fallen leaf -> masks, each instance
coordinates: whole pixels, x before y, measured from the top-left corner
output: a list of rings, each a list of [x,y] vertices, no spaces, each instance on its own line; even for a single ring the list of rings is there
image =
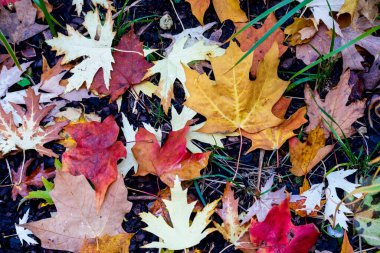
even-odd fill
[[[41,180],[45,189],[46,190],[43,190],[29,191],[28,195],[21,199],[20,203],[19,201],[19,206],[20,206],[26,201],[32,199],[36,199],[45,201],[41,204],[41,208],[42,207],[49,205],[54,205],[54,203],[50,195],[50,193],[53,189],[54,187],[54,183],[50,182],[46,179],[43,177],[42,176]]]
[[[72,66],[68,64],[66,65],[62,65],[62,58],[58,59],[57,63],[52,67],[50,67],[45,57],[42,57],[43,64],[42,68],[42,72],[40,81],[41,85],[41,89],[43,89],[46,84],[50,79],[54,78],[59,75],[63,73],[66,73]]]
[[[191,10],[194,16],[195,16],[202,26],[204,25],[204,15],[207,9],[209,8],[210,4],[210,0],[186,0],[186,2],[189,2],[191,6]]]
[[[323,187],[324,189],[324,183],[320,183],[322,184],[316,184],[312,185],[309,189],[299,194],[302,194],[300,195],[306,198],[303,202],[303,204],[304,208],[300,209],[306,211],[306,214],[312,216],[315,210],[319,210],[323,205],[324,201],[322,201]]]
[[[75,146],[68,149],[62,156],[62,171],[67,171],[74,175],[83,175],[92,182],[95,188],[96,196],[96,206],[99,211],[105,198],[107,190],[110,186],[117,178],[117,161],[126,156],[126,151],[124,145],[117,139],[119,132],[119,128],[112,116],[108,116],[102,123],[98,122],[90,122],[71,124],[65,127],[65,132],[69,134],[69,138],[75,140]]]
[[[16,66],[13,67],[8,69],[4,64],[3,66],[0,73],[0,98],[6,95],[8,88],[9,88],[13,85],[22,80],[21,76],[26,70],[33,62],[29,62],[21,64],[21,70]]]
[[[40,95],[35,95],[35,92],[30,88],[25,91],[27,95],[23,98],[26,105],[26,111],[20,106],[16,104],[11,104],[15,112],[22,120],[22,125],[18,127],[14,122],[12,117],[12,113],[6,113],[1,105],[0,110],[0,150],[3,156],[4,155],[15,149],[27,150],[34,149],[40,154],[52,157],[57,157],[57,155],[51,150],[44,147],[45,144],[54,140],[61,139],[58,134],[67,123],[68,122],[63,122],[52,124],[46,127],[41,127],[40,124],[41,121],[56,105],[50,105],[40,109],[39,103],[40,99]]]
[[[213,213],[215,208],[218,203],[219,199],[206,205],[203,209],[197,213],[192,222],[189,220],[195,205],[197,202],[187,203],[187,189],[183,190],[181,186],[180,179],[176,175],[171,192],[171,200],[163,200],[170,215],[171,224],[166,223],[162,216],[157,217],[150,213],[140,213],[141,220],[149,225],[143,229],[158,236],[161,240],[158,242],[153,242],[143,246],[140,248],[166,248],[170,250],[182,250],[196,245],[209,234],[215,231],[215,228],[210,228],[206,229],[207,225],[211,222],[210,218]]]
[[[100,238],[106,235],[110,236],[114,236],[121,233],[125,233],[121,225],[123,221],[125,214],[131,210],[132,205],[127,199],[128,192],[124,184],[123,176],[119,176],[115,182],[111,184],[105,197],[102,207],[97,212],[96,207],[96,194],[84,176],[73,176],[65,172],[57,171],[54,188],[50,193],[57,209],[57,213],[53,218],[49,218],[26,224],[22,226],[32,231],[40,240],[43,248],[68,251],[79,252],[86,238],[88,240]]]
[[[247,17],[245,13],[240,7],[240,1],[238,0],[213,0],[213,5],[216,13],[220,21],[223,22],[226,20],[230,20],[234,22],[246,22],[248,21]]]
[[[342,244],[340,253],[354,253],[354,251],[351,245],[346,231],[344,231],[344,235],[343,242]]]
[[[214,221],[214,224],[218,232],[222,234],[224,239],[236,246],[240,246],[239,240],[248,230],[250,224],[241,224],[239,220],[238,205],[239,199],[234,199],[234,192],[231,188],[231,183],[227,182],[222,199],[223,207],[222,209],[216,209],[215,212],[223,219],[223,223],[224,224],[220,225]]]
[[[130,124],[127,118],[123,112],[122,116],[122,120],[123,124],[122,131],[126,141],[125,150],[126,148],[126,157],[118,166],[118,171],[124,176],[126,176],[130,169],[134,168],[134,172],[136,172],[138,168],[138,163],[134,156],[133,152],[132,151],[132,147],[135,145],[137,129],[135,130],[132,124]]]
[[[65,110],[61,111],[53,116],[58,120],[56,121],[61,121],[68,120],[73,123],[74,122],[86,122],[95,121],[99,122],[101,121],[101,117],[95,113],[85,113],[82,108],[68,107],[66,107]]]
[[[337,15],[338,20],[340,24],[344,27],[346,27],[351,24],[357,10],[359,0],[344,0],[344,2],[339,11]]]
[[[199,129],[203,127],[205,123],[199,123],[201,124],[190,125],[189,130],[186,135],[186,147],[193,153],[200,153],[203,151],[192,141],[195,140],[215,146],[219,147],[224,148],[223,144],[221,140],[226,138],[227,136],[223,134],[210,134],[206,133],[198,132]],[[182,109],[181,113],[178,113],[173,105],[171,109],[172,116],[171,123],[172,127],[172,131],[177,131],[185,127],[189,121],[193,120],[193,118],[197,113],[189,108],[185,106]]]
[[[297,129],[307,122],[305,118],[306,110],[306,106],[299,109],[292,115],[282,123],[279,126],[268,128],[257,133],[250,134],[244,131],[242,132],[243,136],[250,139],[252,144],[249,150],[245,153],[248,153],[258,148],[269,150],[276,150],[280,148],[287,140],[296,135],[293,131]]]
[[[317,32],[317,28],[315,27],[315,23],[314,19],[310,18],[299,18],[295,17],[293,23],[285,28],[284,33],[289,36],[287,40],[291,46],[295,46],[297,45],[309,43],[314,36]]]
[[[293,225],[291,221],[291,216],[289,208],[289,196],[278,206],[274,206],[269,212],[266,218],[263,222],[259,222],[252,220],[250,231],[252,245],[253,244],[258,247],[257,253],[292,252],[307,252],[316,242],[320,234],[314,223],[297,226]]]
[[[33,234],[32,233],[29,229],[26,229],[20,225],[26,224],[29,216],[29,210],[30,210],[29,208],[20,220],[19,218],[19,224],[15,224],[16,233],[19,238],[22,246],[24,241],[29,245],[35,245],[39,243],[29,236]]]
[[[81,87],[84,81],[89,89],[95,75],[99,69],[103,68],[103,76],[105,85],[107,89],[109,88],[111,71],[114,60],[111,51],[112,42],[115,34],[112,30],[113,24],[112,16],[110,11],[108,11],[103,26],[101,23],[98,10],[96,8],[95,12],[87,12],[83,25],[87,30],[90,36],[90,38],[85,37],[68,24],[67,29],[68,35],[59,34],[58,37],[46,41],[47,44],[51,46],[53,50],[57,51],[57,55],[65,55],[62,60],[61,64],[65,64],[80,57],[86,57],[82,61],[71,70],[72,76],[68,79],[68,83],[66,87],[66,92],[68,92]]]
[[[45,15],[43,11],[33,2],[33,7],[37,9],[37,19],[42,19],[44,22],[45,18]],[[53,11],[53,5],[52,5],[47,1],[49,0],[43,0],[46,8],[47,12],[50,13]]]
[[[80,253],[129,253],[129,249],[130,241],[134,234],[121,233],[113,236],[105,235],[99,238],[91,239],[84,239],[83,245],[82,246],[80,250]]]
[[[113,63],[112,66],[113,70],[111,73],[111,78],[108,89],[103,78],[103,70],[101,69],[97,72],[91,85],[91,89],[101,96],[111,95],[110,100],[114,101],[126,91],[132,85],[140,83],[147,71],[152,65],[151,63],[147,62],[143,54],[143,43],[139,41],[139,38],[134,33],[133,29],[122,37],[116,48],[118,51],[113,51],[113,58],[117,64]]]
[[[304,131],[309,132],[320,124],[322,127],[326,138],[331,134],[330,126],[338,134],[340,138],[351,136],[355,131],[352,127],[352,125],[356,120],[364,115],[365,105],[365,100],[361,100],[353,102],[347,105],[349,96],[350,96],[352,88],[349,84],[350,71],[346,71],[341,75],[340,80],[336,87],[330,90],[323,101],[321,99],[317,91],[312,91],[307,85],[305,88],[305,99],[308,109],[309,124]],[[329,116],[328,118],[320,108],[322,108]],[[329,118],[330,116],[334,121],[334,122]]]
[[[235,43],[231,43],[224,56],[210,59],[214,73],[216,85],[206,74],[200,75],[192,70],[186,69],[187,86],[189,90],[190,96],[184,104],[188,107],[204,115],[207,119],[206,123],[199,131],[209,133],[231,133],[240,128],[250,133],[258,132],[267,128],[279,125],[283,120],[272,114],[272,108],[281,97],[289,82],[281,80],[277,75],[277,69],[279,62],[279,52],[277,44],[275,42],[259,66],[256,80],[252,82],[249,78],[249,69],[251,68],[252,54],[245,58],[237,67],[232,67],[244,54]]]
[[[155,135],[143,128],[139,128],[135,138],[136,142],[132,149],[132,151],[139,165],[138,170],[134,176],[144,176],[148,174],[158,175],[162,181],[169,186],[172,186],[176,175],[180,176],[182,180],[190,180],[200,176],[200,171],[207,166],[209,157],[211,152],[191,154],[186,149],[186,134],[189,130],[189,126],[187,126],[178,131],[174,131],[170,132],[168,137],[162,148],[159,144]]]
[[[367,73],[362,73],[361,76],[363,79],[365,88],[368,90],[372,90],[380,87],[380,56],[378,56],[373,63],[371,67]]]
[[[14,184],[12,190],[12,199],[15,201],[18,195],[23,197],[27,196],[30,190],[29,186],[30,187],[35,187],[39,188],[43,187],[42,176],[46,179],[51,178],[55,176],[55,169],[44,169],[44,163],[41,164],[36,168],[27,176],[26,174],[27,170],[33,161],[32,159],[26,161],[24,165],[19,165],[17,172],[13,170],[11,171],[12,177]]]
[[[351,24],[354,29],[357,25],[357,22],[361,15],[365,17],[368,21],[372,22],[377,18],[378,12],[377,6],[380,2],[379,0],[370,0],[372,1],[364,0],[345,0],[342,6],[337,15],[339,23],[343,24],[344,28]]]
[[[112,1],[108,0],[91,0],[92,3],[96,8],[98,4],[99,5],[106,9],[114,10],[113,6],[112,5]],[[84,3],[84,0],[73,0],[72,3],[72,5],[76,5],[75,6],[78,16],[81,14]]]
[[[25,40],[30,38],[46,29],[49,26],[37,24],[36,25],[35,21],[37,10],[32,6],[32,1],[26,0],[18,0],[13,3],[16,12],[14,13],[4,8],[1,8],[0,15],[0,29],[4,34],[9,43],[18,43]]]
[[[203,40],[198,41],[194,44],[188,47],[184,47],[189,37],[187,36],[175,42],[171,52],[165,58],[155,62],[155,65],[149,69],[144,78],[149,77],[157,73],[160,73],[160,77],[159,86],[155,94],[160,97],[165,112],[167,112],[171,104],[171,100],[174,96],[173,87],[175,80],[178,79],[182,84],[185,91],[185,96],[189,96],[185,72],[184,69],[188,69],[188,64],[193,61],[202,60],[209,60],[214,57],[222,55],[225,50],[215,45],[206,45]]]
[[[287,46],[282,45],[285,39],[284,32],[278,28],[262,43],[254,50],[252,63],[251,74],[256,77],[259,63],[263,60],[265,56],[271,48],[274,42],[277,42],[279,50],[279,56],[280,58],[287,49]],[[256,29],[251,26],[240,34],[235,37],[239,41],[240,47],[244,52],[248,51],[268,30],[272,28],[272,27],[277,21],[274,13],[270,13],[263,24],[260,28]],[[236,29],[239,30],[244,27],[247,23],[235,23]]]
[[[300,176],[306,175],[309,172],[327,155],[332,151],[334,145],[329,145],[325,146],[326,139],[324,137],[323,128],[318,127],[311,131],[308,136],[306,142],[301,142],[295,137],[289,140],[289,146],[290,160],[292,164],[290,171],[293,175]]]
[[[265,185],[260,188],[261,195],[255,201],[252,206],[248,208],[246,216],[242,219],[242,224],[249,222],[255,215],[258,222],[264,221],[273,205],[281,203],[286,197],[285,186],[280,189],[276,191],[272,191],[274,179],[274,174],[266,181]]]

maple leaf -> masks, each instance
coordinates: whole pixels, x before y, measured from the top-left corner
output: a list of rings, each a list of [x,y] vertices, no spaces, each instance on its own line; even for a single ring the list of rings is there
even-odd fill
[[[125,214],[131,210],[132,205],[127,199],[128,192],[124,184],[123,176],[119,176],[115,182],[111,184],[105,197],[104,202],[100,210],[96,211],[96,193],[83,175],[77,176],[73,176],[65,172],[57,171],[54,188],[50,193],[57,209],[57,213],[53,218],[49,218],[26,224],[22,226],[32,231],[41,241],[42,247],[50,249],[79,252],[83,244],[85,239],[89,240],[103,237],[104,235],[114,236],[124,232],[121,224],[123,221]]]
[[[306,142],[301,142],[295,137],[289,140],[289,148],[290,158],[292,165],[290,171],[293,175],[300,176],[306,175],[315,166],[328,154],[332,151],[334,145],[329,145],[325,146],[326,139],[324,138],[323,129],[319,127],[311,131],[308,136]]]
[[[266,181],[265,185],[260,188],[260,191],[262,194],[253,204],[247,211],[247,213],[242,222],[243,224],[249,221],[253,216],[257,216],[256,217],[259,222],[264,221],[268,213],[274,204],[278,204],[282,202],[286,197],[285,186],[277,191],[272,192],[271,189],[273,187],[274,175]]]
[[[343,36],[339,25],[330,14],[332,12],[338,12],[341,8],[344,3],[344,0],[329,0],[328,2],[325,0],[314,0],[305,6],[309,7],[311,11],[312,11],[317,24],[322,20],[322,22],[326,25],[328,29],[332,29],[334,28],[336,33],[341,36]],[[299,2],[303,2],[305,0],[296,0]]]
[[[136,172],[138,168],[138,163],[134,156],[132,151],[132,147],[136,144],[135,143],[136,138],[135,137],[137,132],[129,122],[125,114],[122,114],[122,120],[123,124],[122,131],[124,136],[126,140],[126,146],[125,144],[126,152],[126,158],[118,165],[119,171],[123,176],[126,176],[130,169],[134,168],[135,173]]]
[[[60,139],[59,133],[63,126],[67,125],[67,122],[63,122],[52,124],[47,127],[41,127],[40,124],[41,121],[56,105],[51,105],[44,107],[41,110],[39,105],[40,95],[35,95],[34,91],[29,87],[26,91],[26,96],[24,99],[26,106],[26,112],[21,106],[14,104],[11,104],[16,114],[21,120],[22,124],[19,128],[13,121],[12,113],[6,113],[2,107],[0,107],[0,150],[3,155],[18,148],[22,150],[28,150],[33,149],[42,155],[57,157],[57,156],[52,150],[48,149],[43,146],[47,143],[54,140]]]
[[[99,5],[106,9],[114,10],[113,6],[112,5],[112,1],[108,0],[91,0],[92,4],[96,6]],[[77,12],[78,16],[81,14],[84,3],[84,0],[73,0],[71,4],[77,6],[75,7]]]
[[[26,70],[33,62],[28,62],[21,64],[21,70],[16,66],[13,67],[8,69],[4,64],[3,66],[0,73],[0,98],[7,94],[6,93],[9,87],[22,80],[21,76]]]
[[[116,34],[112,31],[113,23],[111,11],[108,11],[103,26],[101,23],[99,16],[99,12],[96,8],[95,12],[87,12],[83,25],[87,30],[90,36],[90,38],[85,37],[68,24],[67,29],[68,35],[59,34],[58,37],[45,42],[52,47],[52,50],[56,50],[58,55],[65,55],[62,60],[61,64],[65,64],[80,57],[85,57],[85,59],[71,70],[73,76],[68,79],[68,83],[66,87],[66,92],[68,92],[81,87],[85,81],[88,89],[89,88],[97,72],[101,67],[103,70],[103,78],[107,89],[109,88],[110,78],[112,68],[112,64],[114,61],[111,51],[112,42],[115,35]]]
[[[209,234],[215,230],[215,228],[210,228],[206,229],[207,225],[211,222],[210,218],[213,213],[215,208],[218,203],[219,199],[206,205],[203,210],[198,212],[190,225],[190,218],[196,202],[188,203],[187,200],[187,189],[183,190],[181,186],[180,179],[176,176],[173,186],[170,190],[171,192],[171,200],[163,200],[170,216],[171,224],[169,225],[161,216],[157,217],[150,213],[141,213],[140,216],[143,222],[145,222],[148,226],[143,229],[158,236],[161,240],[160,242],[153,242],[141,247],[144,248],[166,248],[170,250],[182,250],[196,245]]]
[[[243,136],[250,139],[252,143],[251,147],[247,150],[246,154],[258,148],[269,150],[276,150],[280,148],[287,140],[296,135],[293,131],[297,129],[307,122],[307,121],[304,117],[306,113],[306,107],[303,107],[298,110],[286,120],[278,126],[274,127],[268,128],[257,133],[250,134],[244,131],[242,132]]]
[[[285,38],[284,32],[278,28],[262,43],[254,50],[253,55],[252,65],[251,72],[253,76],[256,76],[258,68],[259,63],[264,59],[266,53],[270,50],[275,40],[278,44],[279,50],[279,58],[287,50],[287,46],[282,45]],[[252,46],[254,44],[277,22],[277,20],[273,12],[268,16],[262,26],[258,30],[251,26],[240,34],[235,37],[239,41],[240,47],[244,52],[248,51]],[[244,27],[247,23],[235,23],[236,29],[239,30]]]
[[[203,151],[195,144],[194,144],[192,140],[196,140],[205,143],[223,148],[223,143],[220,141],[228,136],[221,134],[212,134],[197,132],[206,123],[201,123],[199,124],[191,125],[186,135],[186,147],[193,153],[199,153]],[[197,113],[189,108],[185,106],[182,109],[181,113],[178,113],[173,105],[171,110],[172,114],[172,120],[171,118],[172,131],[177,131],[184,128],[193,118]]]
[[[278,46],[275,42],[259,66],[256,80],[252,82],[249,78],[249,68],[250,70],[253,54],[246,57],[238,66],[234,67],[234,65],[244,54],[235,43],[231,43],[227,49],[225,55],[210,60],[215,76],[216,85],[206,74],[200,75],[196,72],[192,70],[186,70],[187,85],[189,90],[190,96],[184,104],[188,107],[204,115],[207,119],[206,123],[200,130],[201,132],[212,133],[231,133],[239,128],[250,133],[254,133],[270,127],[278,125],[283,121],[271,112],[273,106],[281,97],[289,82],[284,81],[277,77],[277,69],[279,62],[278,58],[279,54]]]
[[[185,91],[185,95],[189,96],[188,88],[186,85],[186,77],[184,69],[187,69],[190,62],[200,60],[209,60],[224,53],[224,49],[220,48],[216,45],[206,45],[205,41],[201,40],[188,47],[184,47],[189,37],[187,36],[175,42],[171,52],[163,59],[155,62],[155,65],[149,69],[144,78],[149,77],[157,73],[161,74],[158,88],[155,94],[160,97],[165,112],[167,112],[171,104],[171,100],[174,96],[173,87],[175,80],[178,79],[183,85]]]
[[[320,184],[315,184],[311,186],[308,190],[303,192],[301,195],[302,196],[306,198],[306,199],[303,204],[305,207],[302,209],[305,210],[307,214],[311,214],[316,208],[317,206],[322,207],[321,202],[322,204],[322,196],[324,184],[322,183]]]
[[[153,65],[146,61],[143,52],[143,43],[139,41],[139,38],[134,33],[133,29],[122,37],[116,49],[121,51],[113,52],[114,61],[118,64],[112,64],[113,71],[111,73],[111,78],[108,90],[103,78],[103,70],[101,69],[97,72],[91,85],[91,89],[102,96],[111,95],[110,100],[113,101],[123,94],[131,86],[141,82],[148,69]]]
[[[289,196],[278,206],[272,207],[267,216],[263,222],[259,222],[252,220],[250,231],[251,239],[252,244],[260,248],[256,251],[259,253],[290,252],[307,252],[316,242],[319,236],[319,232],[313,223],[298,226],[294,226],[291,221],[291,216],[289,206]]]
[[[43,163],[36,168],[32,172],[29,176],[25,175],[27,170],[33,161],[32,159],[26,161],[24,165],[20,165],[17,172],[11,170],[12,178],[14,183],[12,190],[12,200],[16,200],[17,196],[19,195],[23,197],[27,196],[29,192],[29,187],[34,186],[40,188],[44,186],[42,180],[42,178],[48,179],[54,177],[55,173],[54,169],[44,169],[44,165]]]
[[[339,207],[335,216],[335,211],[337,206],[341,201],[336,190],[338,188],[339,188],[348,193],[352,192],[360,184],[351,183],[344,178],[354,173],[357,170],[342,170],[333,172],[326,176],[328,182],[328,186],[325,192],[326,198],[325,213],[324,218],[332,223],[330,218],[334,215],[335,225],[340,225],[343,229],[348,230],[347,223],[348,219],[344,213],[353,213],[343,202]],[[354,196],[358,198],[362,194],[355,194]]]
[[[132,151],[139,165],[138,170],[135,176],[144,176],[148,174],[156,175],[160,177],[161,181],[170,186],[172,186],[176,175],[180,176],[182,180],[189,180],[200,176],[200,170],[207,166],[208,160],[211,152],[191,154],[186,149],[186,134],[189,130],[189,126],[187,126],[178,131],[174,131],[170,132],[168,137],[162,148],[159,144],[155,135],[143,128],[139,128],[135,138],[136,142],[132,149]]]
[[[119,132],[119,128],[112,116],[108,116],[102,123],[98,122],[87,122],[68,125],[65,130],[75,142],[74,147],[68,149],[62,156],[62,171],[68,171],[73,175],[83,175],[93,183],[96,193],[97,210],[100,208],[106,195],[107,190],[110,186],[117,178],[117,160],[126,156],[126,151],[124,145],[117,139]]]
[[[330,127],[343,139],[343,132],[345,137],[351,136],[354,132],[354,130],[351,125],[359,118],[364,115],[365,105],[365,100],[353,102],[349,105],[346,105],[350,96],[352,88],[349,84],[350,72],[349,70],[341,74],[340,80],[336,87],[330,90],[323,101],[321,99],[317,91],[312,91],[307,85],[305,88],[305,99],[308,109],[309,124],[305,131],[308,132],[320,125],[321,125],[327,138],[330,134]],[[321,107],[334,121],[334,122],[322,112]]]
[[[310,18],[299,18],[295,17],[293,23],[285,28],[284,33],[288,35],[289,35],[288,41],[291,46],[308,43],[310,42],[312,38],[317,32],[314,19]]]
[[[99,238],[93,239],[85,239],[85,240],[82,247],[81,248],[80,253],[93,253],[97,252],[112,253],[129,253],[129,251],[130,241],[134,234],[121,233],[113,236],[105,235]]]
[[[216,213],[222,218],[224,224],[220,225],[214,221],[215,228],[223,235],[224,239],[236,246],[240,246],[239,240],[248,230],[250,224],[242,224],[239,222],[238,205],[239,199],[234,199],[234,192],[231,188],[231,183],[227,182],[222,199],[223,207],[222,209],[216,209]]]
[[[29,208],[20,220],[19,218],[19,224],[15,224],[16,233],[22,245],[24,240],[28,245],[33,245],[38,244],[34,239],[29,236],[30,235],[32,235],[32,232],[28,229],[26,229],[20,225],[26,224],[29,216],[29,210],[30,210]]]
[[[9,42],[12,43],[18,43],[25,40],[30,38],[46,29],[49,26],[37,24],[36,25],[35,21],[37,10],[33,6],[31,1],[27,0],[18,0],[14,2],[14,7],[17,12],[13,13],[5,8],[1,8],[0,17],[0,28]]]

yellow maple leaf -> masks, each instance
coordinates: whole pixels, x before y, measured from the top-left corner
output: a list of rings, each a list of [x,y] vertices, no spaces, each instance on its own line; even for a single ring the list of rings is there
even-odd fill
[[[80,248],[80,253],[129,253],[129,249],[130,241],[134,234],[122,233],[113,236],[105,235],[99,238],[93,239],[85,239],[83,243],[81,250]]]
[[[230,133],[240,128],[250,133],[254,133],[270,127],[279,125],[283,120],[275,116],[271,111],[273,106],[281,97],[289,82],[280,79],[277,75],[277,70],[279,63],[279,51],[277,43],[274,43],[259,65],[256,80],[252,81],[249,78],[249,73],[252,61],[252,54],[247,57],[238,65],[235,68],[234,65],[244,54],[239,47],[235,43],[231,43],[224,56],[210,59],[215,77],[215,82],[209,79],[206,74],[199,75],[196,71],[185,69],[186,75],[186,82],[190,96],[184,104],[195,111],[204,115],[207,119],[205,124],[199,131],[210,133]]]

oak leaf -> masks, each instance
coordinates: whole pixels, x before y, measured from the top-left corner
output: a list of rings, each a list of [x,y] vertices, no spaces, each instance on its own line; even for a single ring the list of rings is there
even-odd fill
[[[333,150],[334,145],[329,145],[325,146],[326,139],[324,138],[323,129],[319,127],[311,131],[308,136],[306,142],[301,142],[295,137],[289,140],[289,148],[290,158],[292,165],[290,171],[293,175],[300,176],[306,175],[315,166],[329,153]]]
[[[35,23],[35,21],[37,10],[32,6],[32,1],[26,0],[18,0],[13,2],[16,12],[14,13],[2,7],[0,13],[0,29],[4,34],[7,40],[11,43],[18,43],[25,40],[30,38],[46,29],[48,26]]]
[[[256,76],[258,68],[259,63],[264,59],[265,55],[271,48],[273,43],[276,41],[278,45],[279,49],[279,58],[287,50],[287,46],[282,45],[285,39],[284,32],[278,28],[262,43],[254,50],[253,55],[252,65],[251,72],[253,76]],[[240,47],[244,52],[248,51],[252,46],[254,44],[277,22],[275,15],[272,13],[268,15],[265,21],[261,27],[257,29],[251,26],[240,34],[235,37],[239,41]],[[239,30],[244,27],[247,23],[235,23],[236,29]]]
[[[216,209],[215,212],[223,219],[223,223],[224,224],[220,225],[214,221],[214,224],[218,232],[219,232],[223,235],[224,239],[236,246],[239,246],[239,239],[248,231],[249,225],[248,223],[242,225],[239,220],[238,205],[239,199],[234,199],[234,192],[231,188],[231,183],[227,182],[222,199],[223,207],[222,209]]]
[[[356,101],[348,105],[346,105],[350,96],[352,88],[349,84],[350,71],[347,71],[341,75],[340,80],[336,87],[330,90],[323,101],[321,99],[317,91],[312,91],[307,85],[305,88],[305,101],[308,108],[309,126],[305,129],[307,133],[319,125],[321,125],[324,131],[325,137],[329,136],[331,131],[330,126],[341,138],[350,136],[355,132],[351,125],[359,118],[364,115],[365,105],[365,100]],[[327,117],[321,109],[323,109],[330,117]],[[334,121],[329,118],[331,117]]]
[[[0,151],[4,155],[15,149],[28,150],[33,149],[42,155],[46,155],[52,157],[58,157],[52,150],[48,149],[43,146],[47,143],[61,138],[58,134],[67,123],[68,122],[61,122],[49,125],[50,126],[44,127],[40,126],[40,123],[55,106],[56,105],[50,105],[46,106],[41,109],[39,103],[40,99],[40,95],[36,95],[31,87],[25,91],[26,95],[24,99],[26,106],[26,111],[20,106],[16,104],[12,104],[15,113],[20,118],[22,123],[21,126],[17,126],[13,120],[12,113],[6,113],[1,105],[0,108]]]
[[[112,66],[113,70],[111,73],[111,78],[108,90],[103,78],[103,70],[101,69],[97,72],[91,85],[91,90],[102,96],[111,95],[110,100],[113,101],[123,94],[132,85],[140,83],[147,71],[152,65],[152,64],[146,61],[143,52],[143,43],[139,41],[139,38],[134,33],[133,29],[122,37],[116,48],[118,51],[113,51],[113,58],[117,64],[113,63]],[[128,52],[121,52],[123,51],[130,51]]]
[[[244,54],[235,43],[231,43],[227,49],[225,55],[210,60],[215,76],[215,84],[206,74],[200,75],[195,71],[186,68],[187,85],[189,90],[190,96],[184,104],[188,107],[205,116],[207,120],[205,124],[199,131],[209,133],[231,133],[235,131],[239,128],[247,132],[252,133],[258,132],[267,128],[279,125],[283,120],[275,116],[272,112],[272,108],[281,97],[289,82],[281,80],[277,75],[277,70],[279,63],[279,51],[278,46],[275,42],[270,50],[269,50],[264,59],[259,65],[256,80],[252,82],[249,78],[249,68],[250,70],[253,54],[246,57],[238,66],[234,67],[234,65]]]
[[[96,199],[95,192],[84,176],[73,176],[65,172],[57,171],[54,188],[50,193],[57,209],[57,213],[53,218],[49,218],[38,221],[25,224],[24,227],[32,231],[41,241],[42,247],[50,249],[79,252],[85,241],[100,238],[106,235],[113,236],[125,233],[121,225],[123,221],[125,214],[131,210],[132,205],[127,199],[128,192],[124,184],[123,176],[119,176],[115,182],[111,184],[105,197],[104,202],[100,210],[96,211]]]
[[[98,210],[103,203],[107,190],[110,186],[117,178],[118,173],[117,168],[117,161],[126,156],[126,151],[124,145],[117,139],[119,132],[119,128],[112,116],[108,116],[102,123],[98,122],[87,122],[67,125],[64,130],[74,142],[74,147],[70,147],[62,156],[62,170],[70,172],[73,175],[83,175],[92,182],[95,188],[96,196],[96,206]]]
[[[189,130],[189,125],[180,130],[170,132],[166,141],[162,147],[161,147],[155,135],[143,128],[139,129],[136,135],[136,142],[132,149],[132,151],[139,165],[138,170],[135,176],[144,176],[148,174],[158,175],[162,181],[169,186],[172,186],[176,175],[180,176],[181,180],[189,180],[200,176],[200,171],[207,166],[209,157],[211,152],[191,154],[186,149],[186,134]]]
[[[87,13],[83,24],[90,36],[90,38],[85,37],[68,24],[67,29],[68,35],[59,34],[58,37],[45,42],[52,47],[52,50],[56,50],[58,55],[65,55],[62,60],[61,64],[65,64],[78,58],[86,57],[70,71],[74,75],[68,79],[68,83],[66,87],[66,92],[68,92],[81,87],[85,81],[88,89],[99,69],[103,68],[103,77],[106,88],[109,89],[110,77],[112,68],[112,64],[114,61],[111,51],[112,42],[115,34],[112,30],[113,28],[113,22],[111,12],[108,10],[103,26],[100,20],[99,12],[96,8],[96,11]]]
[[[263,222],[259,222],[252,220],[250,231],[251,239],[252,244],[258,247],[258,253],[291,252],[307,252],[316,242],[319,236],[319,231],[313,223],[297,226],[293,225],[291,221],[291,216],[289,206],[289,196],[278,206],[274,206],[269,212],[266,218]]]
[[[154,234],[160,238],[161,242],[153,242],[143,246],[142,248],[166,248],[170,250],[182,250],[196,245],[209,234],[215,230],[215,228],[210,228],[206,229],[207,225],[211,222],[210,218],[213,213],[215,208],[218,203],[219,199],[206,205],[203,209],[197,213],[192,222],[190,221],[190,217],[197,202],[187,203],[187,189],[183,190],[181,186],[180,179],[176,175],[173,186],[170,190],[171,192],[171,200],[163,200],[169,213],[171,224],[169,224],[164,220],[162,216],[157,217],[150,213],[141,213],[140,216],[143,222],[145,222],[148,226],[144,230]]]
[[[82,246],[80,250],[80,253],[129,253],[129,251],[130,241],[134,234],[121,233],[113,236],[105,235],[99,238],[93,239],[85,239]]]

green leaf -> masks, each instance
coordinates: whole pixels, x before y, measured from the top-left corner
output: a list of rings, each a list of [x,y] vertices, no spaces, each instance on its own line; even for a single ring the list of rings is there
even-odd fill
[[[21,87],[25,87],[30,85],[31,84],[29,80],[30,79],[24,78],[16,84],[20,85]]]
[[[54,188],[54,183],[50,182],[46,179],[43,177],[42,176],[42,181],[45,188],[45,190],[42,190],[30,191],[28,195],[23,198],[20,202],[18,206],[18,208],[26,201],[32,199],[37,199],[42,200],[46,203],[43,204],[43,206],[50,205],[54,205],[54,203],[50,195],[50,193]]]

